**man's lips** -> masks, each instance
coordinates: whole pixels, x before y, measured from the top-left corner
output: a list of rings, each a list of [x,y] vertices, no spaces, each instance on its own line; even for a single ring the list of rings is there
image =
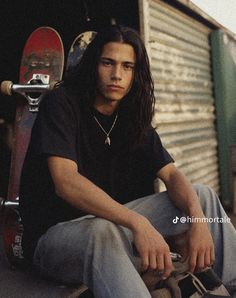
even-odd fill
[[[107,88],[114,90],[124,89],[122,86],[118,85],[111,84],[106,86],[109,87]]]

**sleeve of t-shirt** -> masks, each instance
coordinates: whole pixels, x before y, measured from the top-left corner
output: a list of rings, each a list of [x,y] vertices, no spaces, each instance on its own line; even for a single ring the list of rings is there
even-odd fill
[[[157,132],[156,132],[154,128],[152,132],[153,136],[153,161],[154,161],[153,165],[153,169],[156,174],[159,170],[160,170],[166,165],[170,163],[174,162],[174,160],[168,152],[163,145],[159,136]]]
[[[31,145],[35,154],[51,156],[58,156],[70,159],[77,162],[76,147],[76,119],[75,112],[65,92],[59,88],[48,93],[43,99],[40,105],[39,113],[38,114],[32,132]]]

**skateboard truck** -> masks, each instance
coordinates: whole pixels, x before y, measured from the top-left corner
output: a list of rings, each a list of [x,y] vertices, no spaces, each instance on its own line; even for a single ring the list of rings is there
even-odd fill
[[[5,208],[8,207],[15,209],[18,209],[19,205],[19,197],[16,198],[15,201],[13,201],[5,200],[4,198],[0,197],[0,211]]]
[[[54,82],[49,83],[50,76],[49,75],[41,74],[33,74],[33,78],[29,80],[27,84],[15,84],[14,85],[12,81],[3,81],[1,84],[1,92],[5,95],[11,96],[14,93],[19,93],[26,97],[27,100],[29,105],[29,111],[32,112],[38,112],[39,104],[42,98],[43,93],[49,90],[53,89],[53,87],[57,84]]]

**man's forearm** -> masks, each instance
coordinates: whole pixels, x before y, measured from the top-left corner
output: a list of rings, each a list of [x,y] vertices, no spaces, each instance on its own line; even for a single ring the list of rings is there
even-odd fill
[[[173,177],[172,182],[173,180],[173,184],[168,188],[168,192],[175,205],[185,212],[187,215],[192,216],[198,217],[200,216],[204,216],[201,208],[199,200],[195,191],[191,185],[183,175],[179,174],[178,177]],[[172,185],[176,185],[173,188]]]
[[[171,171],[166,175],[164,175],[163,180],[165,184],[170,198],[177,207],[182,210],[186,213],[186,215],[197,217],[203,217],[204,215],[201,208],[199,200],[196,193],[191,184],[183,174],[177,169],[174,166],[170,165],[170,167]]]
[[[75,176],[71,177],[67,177],[67,181],[63,187],[58,187],[58,195],[67,201],[75,207],[95,216],[101,217],[131,229],[132,230],[137,223],[137,222],[141,220],[141,215],[140,215],[117,202],[113,199],[105,192],[100,188],[98,187],[85,177],[79,174]]]

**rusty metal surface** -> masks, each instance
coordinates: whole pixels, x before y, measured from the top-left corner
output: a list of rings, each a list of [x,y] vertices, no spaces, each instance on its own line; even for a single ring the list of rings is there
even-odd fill
[[[217,144],[215,122],[215,109],[212,88],[213,84],[211,70],[211,62],[209,38],[210,29],[176,9],[158,0],[143,0],[147,8],[146,13],[142,15],[145,19],[141,23],[145,24],[145,30],[143,30],[144,40],[148,42],[148,47],[151,64],[152,73],[155,83],[155,93],[157,101],[156,112],[153,123],[157,128],[163,142],[176,161],[176,165],[188,176],[192,183],[202,183],[207,184],[219,192],[219,182],[217,148]]]

